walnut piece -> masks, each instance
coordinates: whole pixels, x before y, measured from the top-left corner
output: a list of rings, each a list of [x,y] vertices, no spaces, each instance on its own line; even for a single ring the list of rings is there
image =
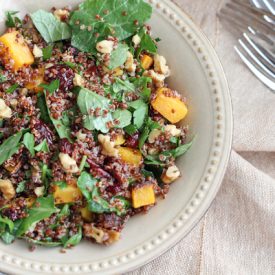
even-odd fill
[[[67,173],[75,173],[79,172],[79,169],[77,165],[76,161],[67,154],[63,153],[59,153],[59,158],[63,168]]]
[[[99,142],[102,146],[102,154],[106,155],[107,156],[114,157],[118,157],[118,149],[115,148],[115,142],[111,141],[110,140],[110,136],[106,135],[99,134],[98,136],[98,140]]]
[[[180,172],[177,166],[176,165],[172,165],[174,166],[171,166],[166,170],[161,177],[161,178],[164,183],[169,184],[173,182],[174,181],[179,178],[180,174]]]
[[[3,194],[3,195],[6,200],[11,200],[14,196],[15,198],[16,192],[11,181],[7,179],[0,179],[0,190]]]
[[[0,98],[0,118],[11,118],[12,114],[12,112],[11,108],[8,107],[3,99]]]
[[[103,54],[110,54],[113,50],[114,42],[112,41],[107,40],[103,40],[103,41],[97,43],[96,46],[97,51]]]

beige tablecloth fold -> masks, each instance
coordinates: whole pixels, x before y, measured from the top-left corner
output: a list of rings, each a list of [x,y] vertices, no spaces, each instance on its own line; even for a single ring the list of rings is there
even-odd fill
[[[189,235],[173,248],[152,262],[127,275],[156,275],[160,274],[179,275],[191,275],[195,274],[212,275],[230,275],[275,275],[275,95],[258,81],[241,62],[233,50],[235,40],[227,30],[222,27],[215,14],[226,1],[218,0],[207,1],[203,0],[175,0],[179,5],[190,14],[194,21],[198,23],[212,42],[222,62],[230,86],[232,98],[234,119],[234,128],[233,149],[228,169],[221,188],[215,200],[205,216]]]

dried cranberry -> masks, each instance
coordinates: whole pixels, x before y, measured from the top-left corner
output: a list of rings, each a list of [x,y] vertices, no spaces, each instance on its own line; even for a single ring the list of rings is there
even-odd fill
[[[111,175],[100,167],[99,165],[94,162],[90,159],[87,160],[87,161],[90,166],[90,173],[95,177],[104,177],[110,179],[111,179]]]
[[[61,151],[62,153],[71,155],[73,151],[73,145],[69,142],[67,138],[62,138],[64,139],[60,139],[59,144],[60,153]]]
[[[106,189],[106,191],[115,195],[116,194],[120,192],[121,190],[121,186],[116,183],[117,184],[111,185],[113,186],[108,186]]]
[[[65,65],[54,65],[45,71],[45,79],[47,82],[51,82],[54,80],[58,79],[60,82],[59,89],[62,91],[68,91],[72,89],[73,87],[74,72],[69,66]]]
[[[92,75],[97,75],[98,74],[98,70],[96,65],[92,65],[88,67],[86,71],[87,74]]]
[[[126,138],[126,140],[125,144],[127,147],[136,148],[138,147],[139,141],[139,133],[137,132],[132,135],[133,136],[128,135]]]
[[[45,138],[48,144],[48,145],[52,145],[54,136],[52,131],[44,122],[39,119],[35,118],[32,118],[31,121],[30,125],[32,133],[33,133],[37,142],[40,143],[41,143]]]

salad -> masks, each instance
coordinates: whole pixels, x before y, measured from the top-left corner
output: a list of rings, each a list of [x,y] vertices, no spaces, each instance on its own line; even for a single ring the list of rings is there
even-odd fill
[[[35,245],[73,247],[84,238],[99,244],[112,244],[120,239],[122,229],[129,218],[139,213],[145,213],[155,205],[158,197],[164,198],[169,190],[170,184],[180,177],[180,172],[175,163],[176,158],[184,154],[191,146],[192,142],[186,142],[188,126],[179,126],[178,122],[182,121],[188,112],[185,98],[165,84],[165,79],[171,74],[166,59],[158,53],[157,43],[161,40],[152,36],[150,26],[146,24],[152,13],[152,6],[141,0],[122,0],[118,1],[86,0],[74,10],[68,7],[61,9],[54,8],[50,11],[39,10],[20,19],[15,11],[6,12],[6,31],[0,37],[0,238],[8,245],[18,238],[27,240],[33,248]]]

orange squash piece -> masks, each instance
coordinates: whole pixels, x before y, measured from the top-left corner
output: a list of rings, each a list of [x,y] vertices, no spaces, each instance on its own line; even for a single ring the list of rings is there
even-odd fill
[[[121,145],[125,143],[125,139],[123,135],[122,134],[118,134],[115,139],[114,142],[115,142],[115,146],[117,146]]]
[[[82,194],[79,188],[77,187],[76,182],[71,182],[64,188],[62,188],[56,185],[54,185],[54,190],[53,195],[55,200],[55,204],[60,204],[76,202],[81,200],[82,198]]]
[[[34,63],[34,57],[31,51],[23,37],[18,31],[13,31],[5,34],[0,37],[0,58],[4,64],[11,64],[12,66],[14,71],[16,71],[20,68],[21,68],[25,65],[30,65]]]
[[[118,149],[119,155],[122,161],[130,165],[137,166],[138,166],[142,163],[143,159],[141,154],[139,150],[131,148],[125,147],[119,147]]]
[[[171,90],[167,88],[159,88],[157,91],[156,97],[152,100],[151,104],[153,108],[169,121],[174,124],[185,118],[188,112],[188,110],[184,102],[182,102],[180,98],[172,96],[167,95]]]
[[[132,189],[132,204],[134,208],[138,208],[144,206],[150,205],[155,203],[155,196],[153,186],[151,183],[150,185],[146,185]]]
[[[152,66],[154,61],[152,57],[148,55],[144,54],[141,58],[141,65],[143,69],[147,70]]]
[[[33,80],[32,78],[32,81],[26,84],[26,88],[30,90],[32,90],[38,93],[38,92],[43,91],[43,88],[39,86],[40,84],[45,83],[44,80],[44,73],[45,69],[40,67],[39,72]]]

